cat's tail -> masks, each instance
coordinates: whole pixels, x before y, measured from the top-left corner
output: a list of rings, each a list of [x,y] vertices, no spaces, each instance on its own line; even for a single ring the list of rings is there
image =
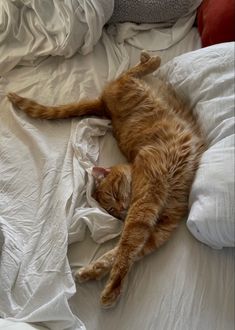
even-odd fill
[[[28,114],[30,116],[34,118],[51,119],[57,119],[73,117],[89,115],[104,116],[106,117],[105,109],[103,101],[100,99],[91,100],[87,100],[81,101],[77,103],[73,103],[65,105],[57,106],[44,106],[30,99],[22,97],[14,93],[10,93],[7,95],[11,103]]]

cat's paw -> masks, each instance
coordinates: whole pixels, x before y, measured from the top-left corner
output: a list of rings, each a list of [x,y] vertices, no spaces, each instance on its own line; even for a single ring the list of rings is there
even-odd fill
[[[82,283],[88,281],[90,278],[90,273],[89,269],[86,269],[89,267],[84,267],[79,270],[75,272],[74,277],[77,282]]]
[[[103,308],[109,308],[114,306],[118,299],[121,293],[121,291],[123,287],[124,276],[126,272],[124,274],[120,268],[120,267],[116,269],[114,267],[111,274],[109,279],[101,295],[101,304]]]
[[[106,261],[99,261],[84,267],[83,267],[75,273],[75,278],[79,283],[85,282],[89,280],[98,280],[102,278],[102,277],[106,275],[110,267],[109,266]]]
[[[149,63],[147,64],[150,66],[155,70],[159,67],[161,62],[161,58],[158,56],[150,56],[150,55],[147,51],[143,50],[142,49],[140,56],[140,60],[141,64]]]
[[[152,57],[146,52],[148,51],[142,50],[140,55],[140,59],[141,63],[145,63]]]
[[[151,57],[148,61],[148,66],[151,67],[151,71],[154,71],[158,69],[161,63],[161,58],[158,56],[155,56]]]
[[[119,285],[115,287],[113,287],[112,283],[107,284],[101,295],[101,300],[100,298],[101,306],[106,309],[114,307],[115,305],[116,304],[121,292],[121,285]]]

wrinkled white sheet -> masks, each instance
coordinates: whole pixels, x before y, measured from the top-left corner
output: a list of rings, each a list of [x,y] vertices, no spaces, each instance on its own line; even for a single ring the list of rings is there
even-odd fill
[[[114,1],[98,0],[66,0],[62,1],[58,0],[0,0],[0,73],[7,72],[22,60],[31,62],[41,60],[37,57],[52,55],[59,55],[67,57],[71,57],[78,49],[82,54],[86,54],[91,51],[101,36],[103,27],[110,17],[113,10]]]
[[[128,276],[126,290],[115,308],[107,311],[100,309],[100,294],[105,284],[105,280],[77,284],[77,293],[69,300],[72,311],[81,318],[89,330],[135,330],[150,329],[183,330],[187,329],[196,330],[200,329],[217,330],[234,330],[235,284],[234,279],[235,273],[234,256],[235,250],[231,248],[225,248],[221,250],[214,250],[196,240],[187,229],[183,222],[166,245],[157,251],[134,265],[133,269]],[[190,101],[192,106],[199,115],[202,126],[210,138],[218,133],[213,130],[214,116],[210,116],[210,107],[203,109],[202,104],[212,96],[219,98],[219,94],[231,95],[231,89],[226,87],[231,81],[231,46],[227,44],[190,53],[177,58],[161,68],[160,72],[172,82],[180,93]],[[94,260],[114,246],[115,240],[99,246],[87,235],[86,241],[70,245],[68,253],[72,269],[76,270]],[[106,135],[101,146],[100,164],[109,166],[120,161],[117,156],[118,152],[112,136]],[[208,153],[202,168],[208,175],[208,164],[219,159],[211,159]],[[177,46],[164,53],[163,59],[172,57],[177,54]],[[224,96],[220,101],[227,107],[229,117],[231,112],[227,105],[231,105],[230,101]],[[231,200],[220,200],[220,206],[224,202],[223,208],[229,207],[232,211]],[[216,87],[213,95],[213,87],[206,85],[213,77],[215,78]],[[137,52],[131,47],[131,62],[135,63]],[[233,166],[226,156],[224,167]],[[219,111],[223,117],[225,110],[220,107],[212,110]],[[224,78],[224,88],[218,91],[219,84]],[[110,149],[116,154],[115,158],[109,156]],[[210,207],[205,199],[203,206]],[[223,59],[220,64],[216,65],[219,58]],[[212,178],[208,185],[213,186]],[[203,215],[198,209],[201,219]],[[192,74],[195,69],[195,78]],[[209,226],[205,221],[205,227]],[[195,49],[198,44],[194,43]],[[205,213],[209,210],[205,208]],[[220,219],[225,221],[230,219]]]
[[[84,55],[92,51],[95,45],[101,37],[104,25],[108,20],[113,12],[114,0],[66,0],[62,1],[58,0],[0,0],[0,74],[4,74],[13,68],[18,64],[25,65],[36,65],[48,55],[56,56],[57,55],[68,58],[74,55],[77,51]],[[185,37],[192,27],[195,19],[195,12],[193,12],[177,20],[173,27],[167,28],[165,24],[136,24],[128,23],[112,25],[108,30],[108,34],[113,37],[115,43],[121,45],[125,42],[140,49],[145,49],[154,51],[167,49],[172,46]]]
[[[66,256],[68,241],[68,229],[71,228],[71,241],[82,239],[85,231],[85,225],[82,220],[88,225],[98,243],[117,235],[120,231],[120,223],[116,220],[111,221],[111,216],[102,213],[95,206],[88,212],[88,205],[85,188],[88,181],[86,172],[87,168],[97,161],[99,151],[98,136],[104,134],[108,124],[93,118],[82,121],[47,122],[31,120],[22,113],[14,111],[4,95],[9,90],[16,90],[21,93],[27,94],[26,89],[30,90],[30,94],[35,97],[40,93],[46,103],[62,103],[68,101],[65,96],[70,90],[69,98],[87,88],[92,79],[92,69],[83,82],[82,87],[73,86],[74,77],[83,75],[77,73],[75,63],[51,58],[35,70],[33,77],[31,68],[17,69],[1,79],[1,119],[0,123],[1,137],[0,143],[1,175],[1,196],[0,200],[1,220],[1,229],[4,239],[1,257],[0,286],[1,297],[0,306],[1,316],[14,318],[23,321],[39,322],[43,321],[53,329],[66,329],[83,328],[81,323],[70,311],[67,300],[75,291],[74,283]],[[86,69],[92,59],[77,57],[76,64],[80,61],[86,63]],[[78,205],[80,210],[75,211]],[[56,67],[57,73],[53,74]]]
[[[125,41],[136,48],[143,49],[150,51],[164,50],[169,48],[174,45],[184,37],[191,30],[195,20],[196,13],[194,12],[178,19],[173,26],[169,27],[169,24],[165,23],[147,24],[143,24],[127,23],[111,25],[108,29],[109,33],[114,36],[115,40],[119,43],[123,43]]]
[[[106,280],[77,284],[77,292],[70,300],[70,305],[74,313],[79,316],[89,330],[144,330],[156,330],[160,329],[169,330],[223,330],[234,330],[235,317],[234,312],[234,293],[235,289],[234,276],[234,248],[229,248],[218,250],[212,249],[196,240],[189,232],[183,222],[167,244],[158,251],[136,263],[128,276],[126,289],[116,307],[109,311],[100,309],[100,295]],[[88,237],[86,241],[72,244],[69,249],[69,260],[74,270],[81,266],[98,257],[113,247],[114,242],[107,242],[101,248]]]
[[[85,253],[88,260],[93,257],[97,247],[94,242],[101,243],[119,234],[121,226],[119,222],[100,210],[90,196],[92,182],[89,173],[92,164],[97,162],[103,165],[122,161],[110,132],[108,122],[96,119],[54,121],[50,122],[30,119],[24,114],[12,108],[4,95],[9,91],[14,91],[47,104],[58,104],[67,103],[85,97],[94,97],[99,93],[107,79],[111,79],[138,59],[140,51],[126,41],[118,43],[110,33],[104,32],[100,41],[95,47],[93,52],[85,56],[78,55],[66,60],[62,57],[50,57],[33,67],[17,67],[0,78],[0,215],[0,247],[2,245],[0,276],[0,315],[17,321],[42,323],[52,329],[85,329],[82,320],[86,321],[87,329],[111,329],[113,310],[105,314],[108,320],[104,324],[98,304],[98,294],[102,284],[87,284],[97,288],[93,291],[86,291],[87,285],[79,287],[74,301],[67,302],[76,291],[67,257],[67,244],[84,239],[88,227],[94,243],[87,244]],[[200,43],[196,30],[192,30],[172,48],[162,51],[163,63],[175,56],[199,47]],[[118,326],[122,315],[128,326],[141,325],[140,330],[144,328],[145,321],[133,300],[133,292],[129,296],[129,307],[121,308],[122,313],[115,313],[116,322]],[[154,298],[159,289],[153,283],[161,285],[161,277],[156,281],[154,272],[149,272],[147,281],[152,283],[147,291],[145,282],[136,297],[137,306],[146,292],[145,298],[152,293]],[[183,291],[178,290],[172,312],[177,316],[175,309]],[[162,316],[165,306],[171,303],[170,290],[167,302],[162,301]],[[154,270],[160,274],[161,269],[156,266],[165,264],[163,255],[160,264],[156,263]],[[150,326],[154,329],[159,320],[149,318]],[[185,245],[180,246],[180,253],[187,250],[187,241],[183,241]],[[220,257],[214,256],[214,262],[218,265],[223,262]],[[151,305],[150,314],[155,315],[155,305]],[[222,287],[219,301],[224,302]],[[226,263],[230,263],[231,252],[226,258]],[[190,324],[190,313],[187,313],[187,324]],[[198,268],[190,275],[198,276]],[[189,294],[187,302],[192,300],[193,294]],[[196,249],[188,246],[193,255]],[[174,288],[174,276],[170,281]],[[231,277],[226,271],[228,281]],[[142,277],[141,271],[137,276]],[[108,155],[112,153],[112,160]],[[178,277],[182,276],[179,270]],[[74,250],[77,257],[78,251]],[[124,315],[124,310],[129,311]],[[105,156],[101,150],[106,152]],[[182,290],[184,286],[181,281]]]
[[[110,34],[104,32],[101,40],[95,47],[93,52],[85,56],[78,55],[66,60],[62,57],[49,57],[34,67],[26,66],[19,66],[4,75],[0,80],[0,183],[1,187],[0,198],[0,247],[2,244],[0,275],[0,316],[6,318],[26,322],[40,322],[53,329],[84,329],[83,323],[73,315],[67,301],[76,291],[66,254],[68,243],[83,239],[87,227],[96,243],[101,243],[119,234],[121,226],[119,222],[100,210],[90,198],[91,180],[88,172],[92,164],[103,160],[98,150],[106,143],[101,137],[110,129],[107,121],[96,119],[55,121],[51,122],[30,119],[23,113],[12,108],[5,95],[9,91],[14,91],[47,104],[59,104],[66,103],[86,97],[94,97],[100,92],[107,79],[113,79],[132,62],[136,62],[140,51],[125,43],[117,43]],[[175,45],[174,52],[163,51],[163,62],[200,44],[197,32],[195,30],[189,32],[181,42]],[[121,158],[118,152],[116,162]],[[115,149],[110,147],[110,154]]]

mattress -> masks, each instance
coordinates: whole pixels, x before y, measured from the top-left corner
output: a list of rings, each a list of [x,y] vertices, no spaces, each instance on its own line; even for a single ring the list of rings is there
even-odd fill
[[[94,164],[108,166],[125,161],[116,144],[109,121],[95,118],[49,121],[31,119],[11,106],[5,96],[7,92],[13,91],[46,104],[63,104],[86,97],[93,97],[99,94],[107,80],[113,79],[120,73],[138,60],[140,49],[147,49],[161,56],[163,65],[178,55],[200,48],[200,41],[196,28],[192,28],[192,18],[188,24],[164,30],[142,26],[138,28],[132,24],[126,24],[104,32],[92,52],[84,56],[77,53],[70,59],[59,56],[48,57],[30,66],[19,65],[4,74],[0,79],[1,181],[1,237],[0,304],[0,315],[7,320],[0,321],[0,328],[4,329],[12,322],[26,322],[36,327],[41,326],[51,329],[123,330],[188,329],[233,329],[234,321],[234,249],[214,250],[195,239],[188,230],[183,222],[170,241],[158,251],[137,263],[130,274],[126,291],[117,306],[111,310],[102,310],[99,303],[99,297],[105,281],[74,284],[73,273],[77,268],[90,262],[115,245],[122,228],[122,223],[104,212],[91,197],[92,179],[90,172]]]

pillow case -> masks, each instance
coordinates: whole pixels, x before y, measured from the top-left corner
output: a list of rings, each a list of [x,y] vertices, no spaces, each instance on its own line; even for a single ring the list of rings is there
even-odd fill
[[[235,26],[234,28],[235,20],[235,0],[203,0],[202,5],[198,8],[197,19],[198,28],[201,38],[203,47],[209,46],[214,44],[232,41],[235,41]]]
[[[198,117],[199,122],[208,140],[208,149],[203,155],[191,191],[189,201],[189,215],[187,221],[187,227],[196,238],[214,248],[230,247],[235,245],[235,229],[234,194],[235,187],[234,160],[235,147],[234,120],[234,43],[225,43],[201,49],[179,56],[174,59],[161,68],[159,73],[168,79],[175,87],[179,94],[187,98],[193,110]]]
[[[124,22],[143,23],[172,23],[176,22],[179,18],[183,16],[193,12],[200,4],[202,0],[142,0],[137,0],[133,1],[127,0],[114,0],[114,10],[109,23],[120,23]]]

